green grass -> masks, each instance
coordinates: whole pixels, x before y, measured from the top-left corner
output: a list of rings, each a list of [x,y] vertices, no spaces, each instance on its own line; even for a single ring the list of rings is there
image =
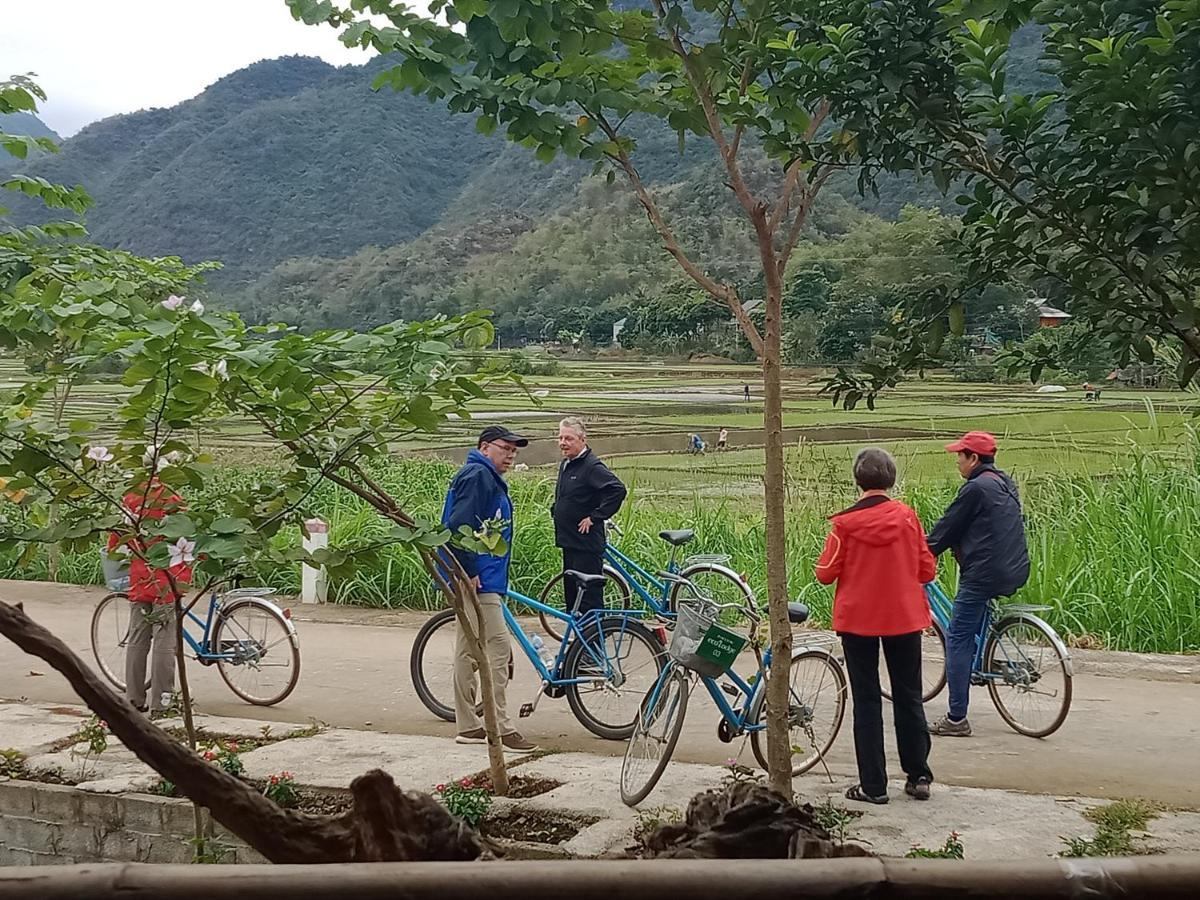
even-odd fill
[[[1139,855],[1154,852],[1139,841],[1131,832],[1144,830],[1149,822],[1159,815],[1159,807],[1147,801],[1136,799],[1115,801],[1104,806],[1092,808],[1084,813],[1084,817],[1097,825],[1094,838],[1063,838],[1064,848],[1060,856],[1072,858]]]

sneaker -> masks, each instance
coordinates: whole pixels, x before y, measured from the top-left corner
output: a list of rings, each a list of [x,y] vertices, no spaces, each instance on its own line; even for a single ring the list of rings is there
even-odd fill
[[[971,725],[966,718],[959,721],[954,721],[947,714],[933,722],[929,723],[928,728],[930,734],[941,736],[952,736],[969,737],[972,733]]]
[[[518,732],[513,731],[507,734],[502,737],[502,743],[506,751],[517,752],[530,752],[538,750],[538,745],[528,740]]]
[[[486,731],[482,728],[478,728],[467,732],[457,734],[455,739],[457,744],[481,744],[486,743]]]
[[[904,789],[906,794],[914,799],[924,801],[930,799],[931,793],[931,789],[930,778],[922,777],[913,782],[907,782]]]

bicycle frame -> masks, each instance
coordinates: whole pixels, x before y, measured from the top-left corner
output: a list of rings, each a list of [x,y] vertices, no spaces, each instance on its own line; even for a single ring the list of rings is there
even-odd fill
[[[566,625],[565,630],[551,668],[546,666],[530,639],[520,626],[508,603],[501,605],[507,627],[544,683],[556,686],[562,686],[608,680],[611,668],[608,656],[603,652],[604,619],[616,619],[638,621],[640,617],[639,611],[602,609],[589,611],[581,619],[513,590],[506,591],[506,598],[516,602],[535,612],[551,616]],[[595,676],[572,678],[562,678],[558,676],[567,652],[574,640],[578,639],[594,663],[603,670]],[[600,648],[583,632],[593,621]]]
[[[605,549],[605,558],[613,567],[619,571],[626,581],[646,605],[658,615],[669,615],[667,604],[670,587],[669,583],[659,579],[610,543]],[[674,574],[679,571],[674,550],[665,570]],[[643,587],[642,580],[652,585],[658,592],[657,598]]]
[[[983,684],[989,681],[1005,681],[1004,672],[992,672],[984,671],[984,654],[988,636],[999,612],[998,603],[994,600],[989,602],[983,616],[979,630],[975,637],[976,645],[972,662],[971,677],[973,684]],[[953,608],[953,601],[940,587],[936,581],[925,585],[925,591],[933,616],[942,627],[948,639],[950,621]]]
[[[739,692],[738,697],[745,697],[745,701],[741,706],[740,712],[734,710],[716,679],[685,670],[689,675],[695,674],[704,685],[723,718],[735,734],[749,733],[766,729],[765,721],[755,724],[747,724],[747,718],[756,701],[758,691],[762,690],[765,683],[764,673],[770,664],[771,653],[768,649],[764,654],[762,666],[758,671],[754,684],[750,684],[732,669],[728,669],[721,677],[732,682]],[[679,664],[673,659],[668,661],[647,700],[647,708],[654,709],[658,701],[658,695],[671,673]]]

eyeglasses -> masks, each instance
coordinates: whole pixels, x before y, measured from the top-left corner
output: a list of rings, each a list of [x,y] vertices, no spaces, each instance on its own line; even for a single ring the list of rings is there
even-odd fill
[[[516,455],[519,449],[517,446],[510,444],[497,441],[495,442],[489,442],[489,445],[497,448],[506,455]]]

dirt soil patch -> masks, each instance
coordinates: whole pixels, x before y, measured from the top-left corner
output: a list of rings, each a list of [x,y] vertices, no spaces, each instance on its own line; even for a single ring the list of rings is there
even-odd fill
[[[481,830],[487,837],[492,838],[553,845],[559,845],[572,839],[582,830],[599,820],[592,817],[567,818],[554,813],[538,810],[519,810],[500,815],[490,816],[483,821]]]
[[[562,786],[563,782],[548,778],[515,774],[510,773],[508,799],[527,799],[547,793]],[[491,787],[490,772],[484,771],[470,776],[470,780],[477,785]]]

